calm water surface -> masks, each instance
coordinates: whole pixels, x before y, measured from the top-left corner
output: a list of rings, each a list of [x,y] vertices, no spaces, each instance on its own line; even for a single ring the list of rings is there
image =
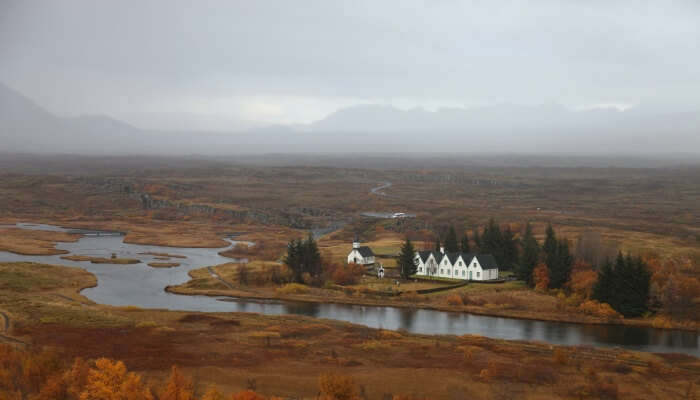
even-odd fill
[[[85,236],[75,243],[61,243],[56,247],[69,251],[73,254],[108,257],[115,253],[120,257],[141,259],[143,263],[131,265],[96,264],[64,260],[57,256],[24,256],[0,251],[0,261],[30,261],[84,268],[97,276],[99,286],[83,290],[82,294],[98,303],[118,306],[133,305],[145,308],[159,308],[175,310],[219,312],[250,312],[271,315],[294,314],[345,321],[371,327],[427,334],[476,334],[494,338],[517,340],[533,340],[563,345],[615,346],[644,351],[685,353],[700,357],[700,335],[694,332],[614,325],[593,325],[534,321],[427,310],[337,304],[276,301],[256,301],[217,297],[175,295],[164,291],[165,286],[183,283],[189,280],[188,270],[235,261],[217,254],[224,249],[188,248],[125,244],[122,236]],[[154,257],[139,253],[152,252],[182,255],[188,258],[172,260],[182,263],[180,267],[163,269],[147,267],[146,263],[154,261]],[[17,224],[22,228],[60,230],[64,228],[42,225]],[[229,240],[233,246],[237,241]]]

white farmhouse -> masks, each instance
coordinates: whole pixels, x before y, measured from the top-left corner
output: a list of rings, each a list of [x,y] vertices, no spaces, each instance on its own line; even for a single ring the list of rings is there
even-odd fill
[[[493,256],[489,254],[455,253],[446,253],[442,247],[439,252],[433,251],[424,251],[416,252],[415,261],[417,268],[416,276],[432,276],[436,277],[458,279],[480,281],[493,280],[498,279],[499,275],[497,262]]]
[[[366,246],[362,246],[357,236],[353,242],[353,247],[348,255],[347,260],[348,264],[353,263],[367,266],[368,265],[373,265],[375,262],[375,256],[373,252],[370,247]]]

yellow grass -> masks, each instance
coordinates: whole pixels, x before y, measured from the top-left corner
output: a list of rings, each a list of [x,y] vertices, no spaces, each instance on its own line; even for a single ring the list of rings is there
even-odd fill
[[[76,242],[80,237],[80,235],[69,234],[64,232],[60,232],[36,230],[32,230],[16,228],[4,228],[0,230],[0,251],[6,251],[18,254],[27,255],[48,255],[65,254],[69,252],[55,248],[56,242]]]
[[[146,264],[149,266],[155,268],[168,268],[177,267],[181,265],[180,263],[172,262],[153,262]]]

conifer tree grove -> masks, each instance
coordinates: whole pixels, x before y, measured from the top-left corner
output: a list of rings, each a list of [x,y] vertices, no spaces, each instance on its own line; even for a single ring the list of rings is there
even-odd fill
[[[593,298],[601,302],[607,303],[615,310],[627,317],[642,316],[648,309],[647,305],[649,296],[651,273],[646,263],[640,258],[633,258],[629,255],[625,256],[619,253],[614,266],[609,261],[599,269],[598,278],[593,290]]]
[[[462,237],[460,246],[461,252],[465,253],[469,253],[470,252],[469,239],[467,233],[465,232]]]
[[[473,230],[473,238],[475,245],[476,249],[473,251],[477,252],[477,251],[481,252],[482,243],[478,228]]]
[[[321,257],[316,242],[310,234],[306,240],[296,239],[289,242],[287,248],[287,253],[284,259],[284,264],[289,267],[293,274],[294,281],[299,283],[303,282],[303,278],[304,274],[308,274],[313,278],[318,277],[322,271]]]
[[[451,225],[446,236],[444,246],[446,252],[450,253],[454,253],[459,251],[459,245],[456,233],[454,226]]]
[[[534,236],[530,223],[527,223],[522,241],[522,252],[519,258],[518,266],[515,271],[517,278],[526,282],[530,286],[534,286],[533,276],[533,272],[538,263],[540,250],[537,241]]]
[[[397,263],[401,275],[404,279],[408,279],[408,278],[416,273],[417,267],[415,261],[415,250],[413,245],[409,238],[407,238],[402,246],[398,258]]]

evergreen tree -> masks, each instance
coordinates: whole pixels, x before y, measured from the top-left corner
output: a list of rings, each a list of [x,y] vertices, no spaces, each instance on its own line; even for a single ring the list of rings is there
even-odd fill
[[[503,264],[500,264],[506,269],[511,269],[517,264],[518,260],[518,244],[516,239],[514,235],[509,226],[506,226],[502,233],[501,240],[502,238],[502,247],[501,251],[503,259]]]
[[[546,262],[549,274],[550,281],[549,286],[551,288],[562,288],[565,283],[569,281],[573,262],[573,257],[570,253],[568,240],[564,239],[556,241],[556,247],[553,255],[548,256]]]
[[[469,239],[467,233],[465,232],[462,237],[461,240],[461,245],[460,247],[462,252],[464,253],[468,253],[470,252]]]
[[[525,281],[528,285],[533,286],[533,272],[538,263],[540,250],[537,241],[534,236],[530,223],[527,223],[524,235],[522,241],[522,252],[520,256],[518,266],[516,269],[516,275],[518,279]]]
[[[322,271],[321,256],[317,245],[312,235],[310,233],[306,240],[303,244],[303,260],[304,266],[303,271],[307,273],[312,277],[316,277],[320,275]]]
[[[457,236],[455,231],[454,226],[450,225],[448,232],[445,239],[444,247],[446,252],[450,253],[454,253],[459,251],[459,246]]]
[[[473,239],[476,247],[475,252],[481,252],[482,243],[478,228],[475,228],[473,232]]]
[[[617,293],[615,286],[617,279],[615,275],[615,270],[611,261],[607,260],[603,265],[598,268],[597,280],[593,288],[592,298],[601,302],[607,303],[614,308],[618,304]]]
[[[302,245],[301,240],[297,239],[292,239],[288,244],[287,249],[287,253],[283,261],[286,266],[289,267],[292,272],[294,281],[297,282],[302,282],[302,276],[303,272],[302,267]]]
[[[287,253],[283,261],[285,265],[289,267],[293,274],[293,278],[295,282],[303,282],[303,277],[305,273],[309,274],[312,278],[318,277],[321,273],[322,268],[320,252],[315,241],[311,235],[306,240],[296,239],[289,242],[287,248]]]
[[[544,244],[542,249],[545,254],[545,258],[552,256],[556,253],[557,246],[557,242],[556,235],[553,228],[551,224],[549,224],[546,231],[546,236]]]
[[[402,246],[398,258],[397,263],[401,275],[404,279],[408,279],[408,278],[416,273],[417,267],[415,261],[415,250],[413,245],[409,238],[407,238]]]
[[[620,253],[617,258],[614,267],[608,262],[599,269],[597,281],[593,291],[593,298],[599,301],[607,303],[615,310],[627,317],[639,316],[646,313],[649,296],[651,273],[645,262],[639,258],[633,258],[629,255],[625,257]]]
[[[505,261],[503,239],[502,233],[499,226],[492,217],[487,225],[484,229],[481,239],[482,244],[480,247],[480,253],[492,254],[495,258],[499,265],[504,265]]]

